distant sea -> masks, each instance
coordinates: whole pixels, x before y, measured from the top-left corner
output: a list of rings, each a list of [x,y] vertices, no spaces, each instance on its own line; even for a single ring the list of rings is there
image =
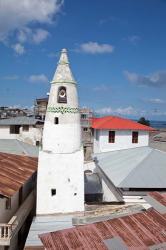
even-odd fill
[[[150,126],[157,129],[164,128],[166,128],[166,121],[150,121]]]

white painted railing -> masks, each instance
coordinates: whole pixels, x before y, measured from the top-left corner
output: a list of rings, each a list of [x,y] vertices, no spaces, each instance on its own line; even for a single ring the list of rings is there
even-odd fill
[[[3,240],[10,239],[12,234],[12,225],[10,224],[0,224],[0,240]]]

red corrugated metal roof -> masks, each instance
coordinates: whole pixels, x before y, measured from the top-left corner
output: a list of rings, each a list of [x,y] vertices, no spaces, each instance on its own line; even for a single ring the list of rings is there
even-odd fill
[[[0,194],[4,196],[9,197],[13,196],[28,179],[37,171],[38,159],[36,158],[25,156],[13,155],[15,154],[0,153]]]
[[[162,215],[153,209],[151,209],[145,212],[144,212],[113,219],[92,224],[83,226],[78,226],[74,228],[40,235],[40,238],[46,249],[53,250],[77,249],[96,250],[106,250],[107,248],[103,241],[111,238],[119,236],[124,242],[130,250],[145,250],[149,249],[149,246],[166,242],[166,214]],[[163,201],[166,201],[165,197],[163,197]]]
[[[107,117],[96,118],[92,118],[92,128],[97,129],[107,129],[124,130],[140,130],[149,131],[153,131],[156,129],[150,128],[152,127],[146,126],[128,119],[123,118],[114,116],[105,116]]]

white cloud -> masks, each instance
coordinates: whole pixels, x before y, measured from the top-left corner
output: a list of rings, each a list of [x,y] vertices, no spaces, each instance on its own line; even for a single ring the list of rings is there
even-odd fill
[[[135,73],[127,72],[129,71],[124,71],[124,73],[126,77],[129,81],[134,83],[138,85],[154,87],[162,87],[166,86],[166,70],[162,71],[154,72],[153,74],[149,75],[140,75]]]
[[[105,115],[109,114],[118,115],[137,115],[138,111],[131,106],[130,106],[123,108],[121,107],[114,109],[111,107],[105,107],[97,110],[94,112]]]
[[[91,54],[97,54],[108,53],[112,53],[114,49],[114,47],[112,45],[108,44],[100,44],[96,42],[86,42],[88,43],[84,43],[80,45],[79,51]]]
[[[33,75],[29,76],[28,81],[32,83],[48,83],[49,81],[46,75],[42,74],[38,75]]]
[[[138,117],[145,116],[143,117],[158,116],[166,116],[166,111],[162,111],[157,109],[149,110],[137,109],[131,106],[127,106],[129,107],[118,107],[120,108],[105,107],[94,111],[98,114],[103,115],[107,115],[124,116],[129,116]]]
[[[153,104],[165,104],[166,102],[166,101],[159,98],[152,98],[148,99],[145,99],[145,101]]]
[[[1,0],[0,3],[0,39],[1,41],[7,38],[12,31],[19,30],[24,27],[26,27],[33,22],[40,23],[51,23],[53,20],[53,16],[57,13],[58,13],[63,3],[63,0],[21,0],[23,1],[15,0]]]
[[[100,85],[99,85],[93,88],[94,91],[110,91],[111,89],[111,87],[107,85],[103,84],[102,84]]]
[[[38,44],[44,41],[49,36],[49,32],[47,30],[41,29],[35,29],[33,30],[29,28],[24,28],[20,30],[19,31],[17,37],[18,41],[21,43],[29,42],[32,43]]]
[[[40,24],[40,26],[47,23],[51,24],[54,20],[54,17],[60,10],[64,0],[11,0],[0,0],[0,42],[3,42],[5,45],[10,46],[15,50],[17,54],[21,55],[26,51],[20,44],[27,42],[38,44],[43,41],[49,36],[49,32],[41,28],[40,29],[34,28],[33,24]],[[13,38],[15,41],[15,45],[13,46],[10,45]]]
[[[11,81],[16,80],[20,79],[19,78],[19,76],[17,75],[8,75],[10,76],[6,76],[2,77],[2,79]]]
[[[33,35],[33,42],[37,44],[41,43],[42,41],[47,40],[45,39],[49,36],[49,32],[43,29],[37,29],[35,33]]]
[[[127,36],[129,37],[122,39],[129,42],[134,45],[136,45],[141,39],[141,37],[137,35],[130,35],[132,36]]]
[[[24,46],[19,43],[12,45],[12,47],[17,54],[20,55],[24,54],[25,53],[25,49]]]

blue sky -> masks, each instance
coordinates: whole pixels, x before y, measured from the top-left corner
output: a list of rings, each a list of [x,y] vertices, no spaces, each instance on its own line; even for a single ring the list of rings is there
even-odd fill
[[[50,86],[49,82],[52,78],[59,58],[59,51],[64,47],[68,49],[71,66],[74,75],[78,83],[80,106],[86,106],[103,115],[113,114],[128,117],[137,118],[144,116],[149,119],[158,120],[166,120],[166,31],[165,27],[166,21],[166,0],[131,0],[66,0],[62,1],[52,0],[0,0],[0,105],[13,106],[32,107],[35,98],[44,97],[49,90]]]

